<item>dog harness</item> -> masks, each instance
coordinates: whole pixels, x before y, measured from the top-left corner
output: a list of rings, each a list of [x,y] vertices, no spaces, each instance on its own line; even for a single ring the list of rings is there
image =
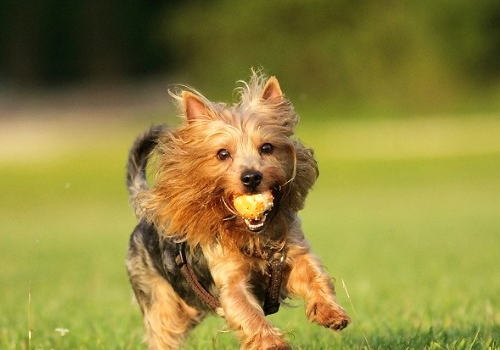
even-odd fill
[[[285,259],[285,254],[281,251],[271,251],[267,254],[269,283],[266,292],[263,308],[264,314],[268,315],[276,313],[279,309],[280,303],[281,286],[283,278],[283,267]],[[185,279],[198,297],[213,311],[221,307],[219,300],[212,294],[200,283],[187,259],[186,252],[186,242],[177,243],[178,252],[175,261]]]

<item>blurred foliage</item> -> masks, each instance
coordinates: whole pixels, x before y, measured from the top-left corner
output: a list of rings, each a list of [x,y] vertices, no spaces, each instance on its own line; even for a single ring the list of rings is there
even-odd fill
[[[175,77],[180,82],[190,82],[217,97],[238,79],[247,77],[249,67],[264,67],[267,72],[278,75],[292,96],[307,101],[328,98],[330,102],[350,106],[361,103],[372,106],[417,109],[446,108],[463,102],[464,96],[497,96],[500,85],[500,4],[497,0],[469,1],[465,0],[381,1],[372,0],[352,1],[342,0],[330,1],[310,0],[236,2],[227,0],[172,2],[111,0],[100,2],[50,0],[42,2],[4,0],[0,6],[0,73],[8,82],[35,81],[49,83],[81,79],[114,79],[163,72]]]
[[[369,105],[386,104],[415,108],[423,104],[431,108],[457,102],[460,92],[487,85],[491,87],[499,83],[500,75],[498,60],[500,56],[500,6],[498,1],[485,1],[479,2],[442,0],[414,2],[365,0],[353,2],[345,0],[329,1],[275,1],[235,2],[225,0],[214,3],[198,2],[178,8],[164,23],[165,33],[175,33],[177,39],[167,43],[174,48],[189,73],[198,80],[204,76],[207,86],[227,86],[237,77],[246,77],[250,65],[262,66],[285,82],[289,90],[306,99],[311,95],[341,101],[350,105],[363,101]]]
[[[2,0],[0,4],[0,74],[9,81],[22,84],[45,83],[63,83],[82,79],[105,80],[150,73],[162,68],[164,64],[163,57],[169,58],[168,50],[160,44],[159,38],[155,37],[160,19],[158,11],[164,6],[159,1],[128,1],[110,0],[102,1],[28,0],[24,1]]]

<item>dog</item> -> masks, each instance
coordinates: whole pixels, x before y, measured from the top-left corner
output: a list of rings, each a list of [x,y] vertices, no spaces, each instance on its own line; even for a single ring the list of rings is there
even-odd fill
[[[313,152],[294,137],[294,129],[298,122],[298,117],[291,102],[285,97],[276,78],[266,78],[261,72],[252,72],[250,80],[239,88],[239,101],[232,105],[212,102],[193,89],[171,94],[179,104],[183,122],[178,128],[170,129],[165,126],[154,126],[137,138],[130,151],[127,168],[127,184],[132,204],[139,221],[131,236],[126,263],[129,278],[137,301],[142,311],[148,349],[178,349],[190,330],[202,321],[207,314],[215,313],[225,318],[228,327],[237,333],[242,349],[291,349],[280,330],[274,327],[265,316],[278,310],[281,301],[288,297],[299,297],[305,300],[307,319],[335,331],[343,330],[351,320],[336,300],[332,280],[312,253],[303,233],[297,212],[302,209],[307,195],[319,175]],[[242,217],[234,208],[234,197],[255,194],[272,193],[272,208],[252,220]],[[156,172],[153,185],[149,188],[146,178],[146,166],[151,154],[155,155]]]

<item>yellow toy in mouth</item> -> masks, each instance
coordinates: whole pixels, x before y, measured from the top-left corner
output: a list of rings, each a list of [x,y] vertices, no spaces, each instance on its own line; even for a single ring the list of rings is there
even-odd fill
[[[267,214],[272,208],[274,203],[274,198],[271,192],[268,191],[263,193],[251,195],[242,195],[235,197],[233,201],[234,207],[238,213],[243,218],[249,229],[253,231],[261,229],[264,225]]]
[[[272,208],[273,204],[274,198],[270,191],[264,193],[251,195],[242,195],[235,197],[233,203],[236,210],[243,218],[248,219],[257,219],[261,217],[264,213]]]

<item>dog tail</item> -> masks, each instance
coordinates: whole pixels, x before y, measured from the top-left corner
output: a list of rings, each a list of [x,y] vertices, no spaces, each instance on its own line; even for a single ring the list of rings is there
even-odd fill
[[[132,205],[137,213],[136,203],[136,199],[139,194],[149,188],[146,178],[146,166],[151,153],[158,143],[159,136],[168,128],[164,125],[154,125],[137,137],[130,150],[127,165],[126,182]]]

